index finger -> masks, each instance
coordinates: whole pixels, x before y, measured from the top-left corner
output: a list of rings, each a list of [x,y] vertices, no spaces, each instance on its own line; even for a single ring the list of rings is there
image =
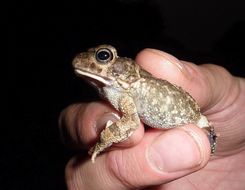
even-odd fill
[[[217,104],[217,103],[227,91],[227,85],[220,85],[224,84],[224,80],[228,81],[231,76],[225,69],[216,65],[204,65],[198,66],[192,63],[184,61],[181,61],[169,54],[158,50],[152,49],[145,49],[138,54],[136,58],[136,62],[142,67],[149,72],[155,76],[159,78],[167,80],[172,83],[180,86],[192,95],[197,101],[200,106],[206,110]]]

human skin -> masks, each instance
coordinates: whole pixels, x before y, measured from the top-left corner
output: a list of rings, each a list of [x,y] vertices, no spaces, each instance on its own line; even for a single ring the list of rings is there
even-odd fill
[[[206,64],[198,66],[192,63],[180,60],[164,52],[152,49],[145,49],[138,54],[135,62],[158,78],[165,79],[172,83],[176,84],[186,90],[195,98],[202,109],[202,113],[206,115],[215,128],[216,133],[219,135],[216,154],[210,157],[210,145],[207,137],[203,130],[193,125],[187,125],[169,130],[145,129],[142,123],[130,138],[123,142],[112,146],[108,151],[104,152],[97,157],[94,165],[88,156],[75,155],[69,162],[66,167],[66,180],[68,188],[72,190],[95,189],[125,190],[128,189],[160,189],[169,190],[188,189],[211,190],[209,189],[224,190],[228,189],[239,190],[245,189],[245,79],[233,76],[223,68],[219,66],[211,64]],[[117,119],[114,114],[119,114],[108,103],[101,101],[102,102],[83,103],[75,104],[70,106],[63,111],[60,116],[60,130],[64,137],[64,141],[70,146],[77,149],[88,149],[98,140],[99,134],[105,125],[106,121],[110,119],[115,120]]]

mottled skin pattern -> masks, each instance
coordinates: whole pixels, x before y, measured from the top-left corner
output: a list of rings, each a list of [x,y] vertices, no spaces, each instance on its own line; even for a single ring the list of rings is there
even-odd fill
[[[156,128],[162,128],[166,129],[180,126],[184,124],[188,124],[192,123],[201,128],[206,128],[209,132],[210,141],[212,141],[211,147],[212,153],[215,151],[216,141],[216,136],[214,131],[205,116],[201,115],[200,108],[194,99],[185,91],[181,88],[168,82],[169,81],[154,78],[151,74],[141,68],[131,59],[123,57],[119,57],[115,48],[109,45],[100,45],[76,56],[73,61],[73,65],[76,73],[80,76],[84,77],[94,86],[98,89],[100,94],[112,104],[116,109],[122,113],[122,117],[117,122],[108,121],[105,128],[100,135],[100,139],[90,151],[93,163],[98,154],[114,143],[118,143],[127,139],[140,124],[140,120],[151,127]]]

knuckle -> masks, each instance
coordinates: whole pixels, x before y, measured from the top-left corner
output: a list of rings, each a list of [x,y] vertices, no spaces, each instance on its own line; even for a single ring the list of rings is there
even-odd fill
[[[80,104],[74,104],[72,105],[71,105],[62,111],[59,118],[59,130],[61,139],[64,144],[70,147],[75,147],[75,146],[79,141],[80,137],[79,136],[78,130],[79,132],[79,117],[81,110],[83,106]]]
[[[114,176],[123,186],[128,188],[131,189],[136,189],[137,187],[137,183],[134,178],[133,179],[131,174],[133,173],[129,167],[125,167],[131,164],[127,164],[127,160],[124,155],[123,152],[123,150],[115,150],[117,151],[112,151],[108,153],[107,158],[107,163],[108,169],[112,176]],[[135,176],[135,173],[134,174]]]
[[[77,168],[78,163],[81,162],[81,158],[77,157],[74,157],[70,159],[65,168],[65,177],[67,188],[67,189],[72,190],[84,189],[84,180],[82,176],[83,176],[81,172],[83,172]]]

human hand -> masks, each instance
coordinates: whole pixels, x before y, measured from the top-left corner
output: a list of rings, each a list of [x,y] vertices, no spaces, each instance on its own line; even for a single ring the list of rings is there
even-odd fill
[[[69,189],[145,189],[163,189],[168,190],[175,189],[200,189],[204,190],[217,189],[244,189],[245,185],[245,178],[244,174],[245,168],[245,79],[232,76],[224,69],[218,66],[209,64],[198,66],[191,63],[179,60],[170,55],[160,51],[151,49],[145,49],[137,55],[136,62],[155,76],[169,81],[180,86],[191,94],[197,101],[203,111],[202,113],[207,116],[215,128],[217,134],[219,134],[217,149],[215,155],[210,158],[210,145],[205,133],[200,129],[193,125],[188,125],[178,128],[167,130],[148,129],[144,131],[143,123],[129,139],[124,142],[115,145],[109,149],[111,150],[100,154],[93,165],[89,157],[82,157],[78,155],[71,159],[66,168],[66,176],[67,184]],[[66,131],[68,135],[66,138],[71,146],[82,149],[91,147],[98,137],[107,120],[116,120],[117,119],[113,113],[118,114],[112,107],[103,102],[95,102],[88,104],[83,103],[81,104],[72,105],[63,111],[60,117],[60,127],[62,132]]]

